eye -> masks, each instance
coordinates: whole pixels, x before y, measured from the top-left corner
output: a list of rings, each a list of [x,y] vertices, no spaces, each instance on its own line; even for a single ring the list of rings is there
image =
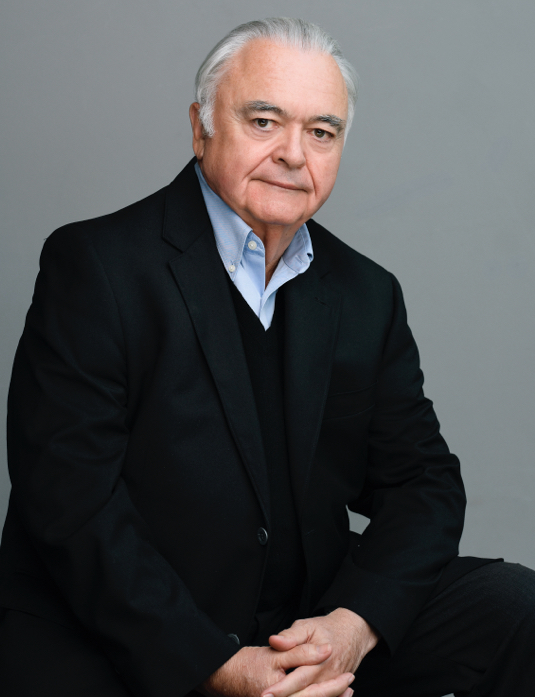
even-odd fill
[[[271,120],[270,119],[262,118],[257,118],[254,120],[257,126],[263,129],[265,129],[271,124]]]
[[[314,131],[313,132],[316,138],[326,140],[330,137],[332,136],[332,134],[322,129],[314,129]]]

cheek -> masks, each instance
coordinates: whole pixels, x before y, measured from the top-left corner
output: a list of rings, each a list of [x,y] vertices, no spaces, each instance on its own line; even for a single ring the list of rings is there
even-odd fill
[[[210,154],[210,159],[205,158],[203,163],[205,177],[210,186],[221,196],[226,200],[231,193],[235,191],[239,184],[239,174],[233,162],[220,151],[214,149]]]
[[[326,166],[319,168],[311,173],[314,184],[315,192],[317,199],[323,203],[329,196],[334,186],[338,172],[339,158],[336,162],[330,163]]]
[[[228,147],[218,154],[217,165],[222,173],[228,181],[232,181],[236,187],[241,185],[249,176],[254,171],[258,164],[258,159],[254,157],[254,153],[248,152],[244,147]]]

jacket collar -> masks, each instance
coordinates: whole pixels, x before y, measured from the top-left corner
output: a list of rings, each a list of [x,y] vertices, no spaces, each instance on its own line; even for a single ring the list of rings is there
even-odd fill
[[[218,253],[212,229],[192,160],[168,187],[166,198],[163,237],[181,253],[170,261],[170,267],[188,309],[202,350],[209,366],[231,430],[266,517],[269,521],[269,490],[265,459],[257,413],[239,328],[224,268]],[[327,255],[322,253],[314,237],[316,226],[312,220],[308,224],[317,253],[309,269],[286,285],[285,403],[289,457],[298,511],[303,506],[328,387],[338,322],[340,295],[324,281],[330,276]]]
[[[179,250],[186,251],[197,238],[203,235],[209,235],[213,236],[213,232],[200,187],[194,168],[197,159],[193,158],[167,188],[163,228],[163,238]]]

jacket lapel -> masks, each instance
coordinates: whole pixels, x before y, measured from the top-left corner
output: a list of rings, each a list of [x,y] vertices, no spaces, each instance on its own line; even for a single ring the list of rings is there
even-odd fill
[[[269,491],[265,457],[254,397],[242,344],[241,335],[225,273],[215,242],[214,236],[192,161],[170,186],[167,195],[164,229],[164,238],[183,252],[170,261],[170,267],[191,317],[200,344],[214,380],[227,420],[260,502],[265,517],[269,522]]]
[[[315,449],[319,434],[329,384],[340,310],[340,294],[322,281],[324,273],[315,261],[307,271],[288,283],[285,292],[286,309],[285,348],[285,412],[289,458],[292,474],[292,480],[298,513],[302,510]]]

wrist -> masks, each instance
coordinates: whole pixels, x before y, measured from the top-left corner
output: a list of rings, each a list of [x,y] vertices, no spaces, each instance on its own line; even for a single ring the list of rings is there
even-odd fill
[[[375,647],[381,638],[380,634],[362,617],[356,613],[346,608],[337,608],[328,614],[335,615],[337,621],[342,621],[350,625],[355,636],[365,655]]]
[[[236,687],[234,684],[236,669],[236,664],[240,658],[239,653],[244,650],[241,649],[229,659],[212,674],[199,685],[196,690],[206,697],[221,697],[221,695],[232,693],[232,689]]]

